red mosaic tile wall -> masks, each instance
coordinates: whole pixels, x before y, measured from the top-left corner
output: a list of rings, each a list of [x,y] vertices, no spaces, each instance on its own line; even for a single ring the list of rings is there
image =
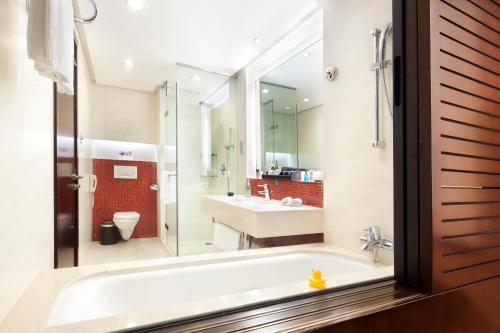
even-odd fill
[[[104,159],[93,159],[93,172],[97,177],[98,183],[96,191],[94,195],[93,218],[92,239],[95,241],[99,240],[100,224],[104,221],[112,221],[114,212],[127,211],[137,211],[140,215],[140,219],[134,230],[131,238],[140,238],[157,237],[157,192],[151,190],[150,185],[157,182],[157,163],[153,162],[110,160]],[[114,179],[114,165],[125,166],[137,166],[138,170],[137,173],[138,179],[134,180],[120,179]]]
[[[276,186],[276,181],[272,179],[250,179],[251,187],[251,194],[254,196],[262,196],[257,192],[263,189],[257,187],[262,184],[268,184],[270,192],[271,199],[276,200],[280,200],[286,197],[299,198],[303,199],[303,204],[323,208],[323,182],[293,182],[290,180],[278,180],[278,186]]]

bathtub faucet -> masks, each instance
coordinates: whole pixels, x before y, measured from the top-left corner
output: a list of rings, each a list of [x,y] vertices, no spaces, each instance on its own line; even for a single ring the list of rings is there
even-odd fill
[[[381,236],[380,228],[376,226],[372,225],[363,231],[365,231],[365,235],[359,238],[362,243],[361,250],[369,253],[372,262],[376,262],[379,248],[381,248],[386,250],[393,251],[393,240],[386,239],[382,239]]]

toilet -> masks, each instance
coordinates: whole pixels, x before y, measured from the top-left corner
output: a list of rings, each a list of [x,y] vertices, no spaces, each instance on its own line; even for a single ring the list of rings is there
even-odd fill
[[[113,221],[117,227],[123,240],[129,240],[140,218],[140,214],[136,212],[116,212],[113,216]]]

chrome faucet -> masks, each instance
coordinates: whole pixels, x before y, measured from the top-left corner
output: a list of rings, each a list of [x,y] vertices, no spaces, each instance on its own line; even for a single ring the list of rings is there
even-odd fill
[[[268,184],[262,184],[264,185],[259,185],[257,186],[264,189],[262,191],[258,191],[259,194],[264,196],[267,201],[271,200],[270,195],[269,188]]]
[[[393,251],[393,240],[386,239],[382,239],[381,236],[380,228],[374,225],[372,225],[363,231],[365,231],[365,235],[359,238],[362,243],[361,250],[370,253],[370,258],[373,263],[377,261],[378,250],[381,248],[386,250]]]

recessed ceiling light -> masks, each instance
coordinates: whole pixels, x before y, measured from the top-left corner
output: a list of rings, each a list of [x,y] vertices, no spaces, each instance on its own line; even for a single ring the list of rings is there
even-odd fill
[[[134,65],[135,65],[133,61],[130,59],[126,59],[124,62],[124,66],[126,70],[130,70],[133,69]]]
[[[256,44],[260,44],[262,42],[262,38],[256,38],[252,41]]]
[[[138,11],[144,9],[144,0],[126,0],[127,5],[132,9]]]
[[[308,98],[304,98],[303,100],[304,102],[308,102],[311,100]]]
[[[290,106],[286,106],[285,109],[287,110],[291,110],[291,107]]]
[[[264,94],[268,94],[269,92],[269,90],[267,89],[263,89],[262,92]]]
[[[197,75],[193,75],[191,78],[192,80],[197,81],[201,81],[201,77]]]

